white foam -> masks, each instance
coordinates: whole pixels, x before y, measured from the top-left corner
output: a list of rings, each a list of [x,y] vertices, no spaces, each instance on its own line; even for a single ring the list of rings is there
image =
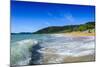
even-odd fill
[[[60,34],[51,34],[52,36],[57,37],[66,37],[64,35]]]
[[[43,64],[43,61],[41,60],[46,60],[42,57],[44,57],[50,61],[47,61],[47,63],[59,63],[63,62],[64,58],[68,56],[69,58],[69,56],[72,57],[77,57],[89,55],[94,55],[95,51],[94,35],[92,38],[92,36],[86,37],[72,37],[70,36],[66,37],[61,34],[62,35],[58,34],[51,35],[53,34],[49,35],[51,37],[46,37],[46,39],[42,39],[41,42],[40,44],[39,42],[39,46],[43,47],[37,50],[41,55],[42,56],[40,60],[39,59],[39,64]],[[16,64],[23,65],[21,64],[27,65],[28,62],[29,64],[29,60],[28,60],[30,57],[31,53],[29,51],[32,46],[38,44],[38,41],[36,40],[30,39],[26,39],[28,40],[17,41],[19,42],[13,43],[14,47],[15,48],[11,48],[12,62],[12,64]],[[51,57],[49,58],[46,56],[50,56],[51,54]],[[19,61],[21,62],[17,63]],[[15,62],[12,61],[17,61]]]
[[[23,40],[16,42],[16,43],[20,45],[35,45],[39,42],[38,41],[30,39],[25,39],[27,40]]]
[[[19,65],[24,64],[25,65],[29,63],[29,59],[31,56],[30,50],[32,47],[32,46],[37,44],[38,42],[38,41],[30,39],[25,40],[19,41],[18,41],[14,43],[13,44],[12,42],[13,46],[11,46],[11,64],[15,65]],[[22,61],[26,62],[25,63],[20,62]],[[26,61],[26,60],[27,60],[28,61]]]
[[[94,42],[94,37],[90,36],[91,37],[67,37],[68,40],[64,39],[66,41],[62,41],[62,38],[60,42],[60,39],[59,41],[51,42],[46,42],[41,45],[43,48],[37,51],[40,52],[45,58],[46,55],[44,54],[47,54],[47,56],[50,55],[53,57],[49,58],[48,64],[49,63],[61,63],[63,60],[63,58],[68,56],[69,58],[69,56],[72,57],[77,57],[90,55],[94,55],[95,51],[95,42],[94,44],[95,40]],[[58,56],[60,56],[55,58],[56,54]],[[59,39],[60,35],[59,37],[56,38]],[[53,55],[55,56],[52,56]]]

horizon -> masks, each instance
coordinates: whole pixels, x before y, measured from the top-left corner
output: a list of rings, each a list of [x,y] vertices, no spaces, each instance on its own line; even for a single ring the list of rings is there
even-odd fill
[[[88,22],[95,21],[95,6],[86,6],[80,5],[60,4],[48,3],[32,2],[11,1],[11,33],[29,32],[34,32],[46,27],[53,26],[59,26],[70,25],[74,25],[83,24]]]
[[[43,28],[41,29],[40,29],[34,32],[11,32],[12,35],[13,33],[15,34],[19,33],[17,34],[24,34],[22,33],[26,34],[29,33],[27,34],[32,34],[40,30],[45,29]],[[47,27],[44,28],[52,27],[56,27],[54,26],[49,26]],[[80,24],[74,24],[77,25],[82,25]],[[63,25],[66,26],[70,26],[68,25]],[[57,26],[60,27],[64,27],[62,26]],[[95,22],[94,20],[93,22]],[[85,22],[84,24],[86,24]]]

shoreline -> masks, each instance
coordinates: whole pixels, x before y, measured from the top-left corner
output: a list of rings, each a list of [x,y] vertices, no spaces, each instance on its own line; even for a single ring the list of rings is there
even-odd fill
[[[61,33],[66,36],[66,35],[69,36],[77,37],[86,36],[95,36],[95,32],[90,33],[86,32],[72,32],[68,33]]]
[[[90,62],[95,61],[95,54],[87,55],[79,56],[73,57],[75,56],[66,56],[68,55],[62,56],[64,57],[60,59],[62,60],[59,59],[60,55],[56,54],[44,54],[43,63],[44,64],[51,64],[64,63],[70,63],[83,62]],[[56,59],[53,61],[52,58]],[[54,62],[49,62],[52,61]],[[48,60],[48,58],[49,58],[49,59]]]
[[[72,57],[67,57],[67,55],[64,59],[64,62],[62,63],[67,63],[80,62],[88,62],[95,61],[95,55],[84,55],[84,56]]]

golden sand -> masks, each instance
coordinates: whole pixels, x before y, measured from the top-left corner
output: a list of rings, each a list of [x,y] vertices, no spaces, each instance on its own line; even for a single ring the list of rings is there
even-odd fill
[[[64,58],[64,62],[67,63],[80,62],[86,62],[95,61],[95,55],[88,55],[84,56],[74,57],[66,57]]]
[[[86,32],[73,32],[69,33],[63,33],[64,35],[75,36],[95,36],[95,32],[90,33]]]

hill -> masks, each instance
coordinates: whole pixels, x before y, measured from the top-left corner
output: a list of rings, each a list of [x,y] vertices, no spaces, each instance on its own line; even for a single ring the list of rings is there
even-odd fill
[[[86,22],[88,23],[77,25],[72,25],[58,26],[52,26],[41,29],[33,33],[35,34],[39,34],[48,33],[46,34],[53,33],[63,33],[77,31],[89,31],[87,32],[91,33],[91,30],[95,29],[95,22]]]

